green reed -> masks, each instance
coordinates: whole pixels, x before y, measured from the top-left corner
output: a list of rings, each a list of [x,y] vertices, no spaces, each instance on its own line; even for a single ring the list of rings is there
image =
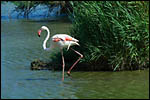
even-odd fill
[[[71,32],[73,36],[80,40],[79,41],[81,46],[77,49],[83,53],[84,57],[81,62],[92,64],[90,65],[96,65],[93,67],[102,67],[100,66],[95,66],[98,65],[103,65],[115,71],[115,70],[134,69],[140,69],[146,67],[148,67],[149,63],[149,1],[133,1],[129,2],[125,1],[83,1],[79,2],[73,2],[71,3],[73,8],[73,14],[70,15],[73,19],[73,28]]]

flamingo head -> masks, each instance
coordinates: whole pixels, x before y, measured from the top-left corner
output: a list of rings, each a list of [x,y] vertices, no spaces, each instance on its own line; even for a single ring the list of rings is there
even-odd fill
[[[42,26],[38,31],[38,36],[40,37],[42,30],[46,30],[49,29],[45,26]]]
[[[38,35],[40,38],[40,35],[42,31],[41,29],[39,30],[38,31]]]

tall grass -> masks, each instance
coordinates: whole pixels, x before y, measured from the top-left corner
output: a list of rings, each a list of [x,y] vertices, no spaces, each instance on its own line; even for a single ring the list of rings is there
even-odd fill
[[[84,57],[82,60],[82,62],[88,63],[92,65],[98,65],[93,67],[102,67],[100,65],[102,65],[104,61],[105,63],[105,67],[109,67],[112,70],[136,69],[140,69],[149,66],[149,1],[133,1],[129,2],[125,1],[83,1],[81,2],[74,2],[72,3],[73,9],[73,24],[72,35],[79,39],[81,47],[77,49],[79,49],[79,51],[83,53]]]

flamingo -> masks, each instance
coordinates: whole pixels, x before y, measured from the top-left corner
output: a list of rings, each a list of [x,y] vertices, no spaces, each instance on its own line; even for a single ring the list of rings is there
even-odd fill
[[[62,69],[63,67],[62,72],[62,82],[64,79],[64,75],[65,63],[63,53],[63,48],[67,48],[67,52],[69,49],[69,48],[79,55],[80,56],[76,61],[70,68],[67,73],[68,76],[70,76],[70,73],[73,67],[78,63],[81,58],[83,58],[83,55],[77,51],[70,47],[70,46],[77,45],[79,46],[78,42],[80,41],[66,34],[57,34],[52,36],[51,39],[50,36],[50,30],[47,28],[49,27],[43,26],[38,30],[38,36],[40,37],[42,31],[45,30],[47,31],[47,36],[44,41],[43,44],[43,49],[47,51],[48,51],[54,48],[59,48],[62,56]],[[50,38],[50,48],[49,46],[49,48],[46,47],[47,40]]]

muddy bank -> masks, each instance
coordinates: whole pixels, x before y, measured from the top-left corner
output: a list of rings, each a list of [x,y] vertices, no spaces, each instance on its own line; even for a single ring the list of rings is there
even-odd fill
[[[62,70],[62,63],[50,62],[45,62],[41,60],[37,59],[31,62],[31,70]],[[100,71],[104,70],[102,71],[106,70],[108,71],[111,69],[108,69],[108,67],[97,65],[99,66],[92,65],[85,63],[79,63],[72,69],[75,71]],[[69,70],[69,69],[72,65],[74,63],[68,63],[66,62],[65,66],[65,70]]]
[[[45,62],[41,60],[37,59],[31,62],[31,68],[29,69],[34,70],[62,70],[62,63],[60,62],[61,63],[51,62]],[[81,63],[77,63],[77,65],[75,65],[75,67],[71,70],[74,71],[113,71],[113,69],[110,65],[110,67],[100,64],[95,64]],[[138,67],[135,69],[119,69],[115,71],[131,70],[141,70],[147,69],[148,68],[142,67],[139,69],[138,68]],[[70,63],[66,62],[65,65],[65,69],[66,71],[69,70],[69,69],[72,65],[74,63]]]

